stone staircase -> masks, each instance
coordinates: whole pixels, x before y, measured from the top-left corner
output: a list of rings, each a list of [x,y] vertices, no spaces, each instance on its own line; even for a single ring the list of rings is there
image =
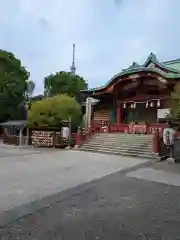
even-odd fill
[[[98,133],[94,135],[83,144],[79,149],[79,150],[95,152],[122,155],[135,157],[139,157],[153,159],[157,158],[157,154],[153,153],[153,142],[152,135],[143,135],[133,134],[113,133]]]

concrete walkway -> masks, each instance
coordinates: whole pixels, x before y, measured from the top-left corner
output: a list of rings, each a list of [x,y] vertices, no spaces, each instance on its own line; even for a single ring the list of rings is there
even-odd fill
[[[151,181],[164,184],[173,186],[180,187],[180,164],[176,164],[166,160],[167,161],[157,162],[154,164],[153,164],[147,168],[141,168],[131,172],[127,173],[127,175],[126,176],[135,178],[147,181]]]
[[[146,160],[118,156],[114,156],[94,153],[75,151],[59,151],[55,150],[43,151],[41,150],[16,148],[6,146],[5,148],[1,148],[0,161],[0,212],[14,208],[62,191],[91,181],[121,170],[146,162]]]

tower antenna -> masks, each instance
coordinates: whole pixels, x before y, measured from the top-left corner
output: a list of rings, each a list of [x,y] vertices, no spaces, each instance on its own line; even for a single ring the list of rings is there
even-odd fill
[[[75,61],[75,44],[73,44],[73,55],[72,64],[70,69],[72,74],[75,75],[76,70]]]

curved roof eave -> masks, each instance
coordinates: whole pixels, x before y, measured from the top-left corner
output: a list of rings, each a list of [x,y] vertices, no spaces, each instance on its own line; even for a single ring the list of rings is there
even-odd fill
[[[180,72],[176,73],[164,73],[155,68],[146,67],[142,66],[144,67],[130,69],[126,70],[115,75],[103,86],[97,88],[93,88],[86,90],[81,90],[81,92],[91,92],[103,90],[109,86],[111,84],[118,78],[116,77],[120,77],[132,74],[143,72],[149,72],[156,73],[161,76],[167,79],[180,78]]]
[[[177,70],[173,68],[169,67],[164,64],[161,63],[156,60],[152,59],[154,60],[150,59],[145,60],[147,61],[141,66],[145,67],[151,62],[155,63],[157,65],[162,68],[172,72],[175,73],[179,74],[180,72],[180,71]]]

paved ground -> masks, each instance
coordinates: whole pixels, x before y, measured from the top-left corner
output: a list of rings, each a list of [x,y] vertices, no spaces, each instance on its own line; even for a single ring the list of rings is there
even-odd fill
[[[22,155],[26,155],[34,153],[39,153],[40,151],[41,150],[36,150],[28,147],[27,149],[18,147],[17,146],[7,145],[0,143],[0,159],[6,157],[10,157]]]
[[[78,187],[77,192],[73,194],[67,193],[63,195],[57,195],[56,200],[52,205],[37,212],[19,219],[10,223],[6,226],[0,229],[0,235],[1,239],[12,240],[16,239],[25,240],[47,240],[51,239],[56,240],[65,239],[69,240],[74,239],[82,240],[87,239],[91,240],[100,239],[106,240],[113,239],[142,240],[146,239],[157,240],[161,239],[166,240],[171,240],[180,239],[180,193],[179,188],[153,182],[139,180],[125,176],[120,173],[116,173],[94,182],[89,183],[83,186]]]
[[[31,148],[26,149],[15,147],[5,146],[4,149],[1,145],[0,152],[0,212],[6,211],[42,198],[65,190],[93,180],[136,165],[146,161],[141,159],[141,160],[130,158],[125,158],[117,156],[111,156],[100,154],[90,153],[79,151],[68,151],[46,150],[41,149],[35,150]],[[0,216],[0,221],[3,219]]]
[[[156,170],[161,170],[165,172],[171,173],[175,173],[179,175],[180,173],[180,165],[179,163],[177,164],[172,163],[174,162],[168,161],[164,161],[160,162],[156,162],[158,163],[152,165],[152,168]]]
[[[48,181],[58,179],[58,184],[54,188],[56,193],[50,200],[50,197],[37,201],[39,210],[18,218],[11,221],[5,226],[0,227],[0,239],[5,240],[12,240],[16,239],[29,240],[50,240],[63,239],[68,240],[75,239],[82,240],[105,239],[149,240],[171,240],[180,239],[180,187],[173,183],[169,177],[169,173],[172,178],[178,178],[179,172],[174,170],[171,164],[171,171],[169,172],[166,164],[157,164],[147,167],[138,164],[144,162],[142,160],[106,155],[78,152],[64,152],[44,153],[42,152],[34,154],[31,160],[24,155],[18,158],[14,157],[0,160],[4,165],[6,160],[13,164],[13,162],[17,173],[21,174],[27,183],[31,182],[34,185],[29,185],[28,194],[31,189],[38,190]],[[142,177],[142,176],[147,171],[154,171],[155,179],[149,179],[149,175]],[[39,183],[40,188],[36,188],[35,182],[42,177],[43,181]],[[160,170],[165,174],[159,179],[157,176]],[[52,203],[45,207],[43,200],[46,199],[46,203]],[[135,165],[137,169],[126,169]],[[34,180],[30,180],[30,177],[33,172]],[[23,176],[23,171],[29,167],[29,174],[27,169]],[[23,166],[18,172],[17,170],[19,166]],[[16,211],[20,213],[21,207]],[[10,170],[10,176],[14,171]],[[11,179],[17,179],[14,175]],[[4,173],[1,170],[0,176]],[[75,188],[68,188],[77,185]],[[58,157],[58,161],[53,159]],[[84,167],[84,161],[86,161],[86,165]],[[77,157],[70,158],[72,155]],[[37,166],[35,169],[31,166]],[[73,186],[72,179],[75,182]],[[67,181],[70,177],[71,181]],[[138,176],[137,171],[140,171]],[[38,179],[38,174],[41,174]],[[85,183],[78,186],[81,183]]]
[[[150,167],[146,168],[141,168],[131,172],[127,174],[127,176],[132,177],[139,179],[157,182],[162,183],[169,185],[176,186],[180,187],[180,164],[175,164],[171,162],[167,161],[162,161],[164,162],[158,162]]]

